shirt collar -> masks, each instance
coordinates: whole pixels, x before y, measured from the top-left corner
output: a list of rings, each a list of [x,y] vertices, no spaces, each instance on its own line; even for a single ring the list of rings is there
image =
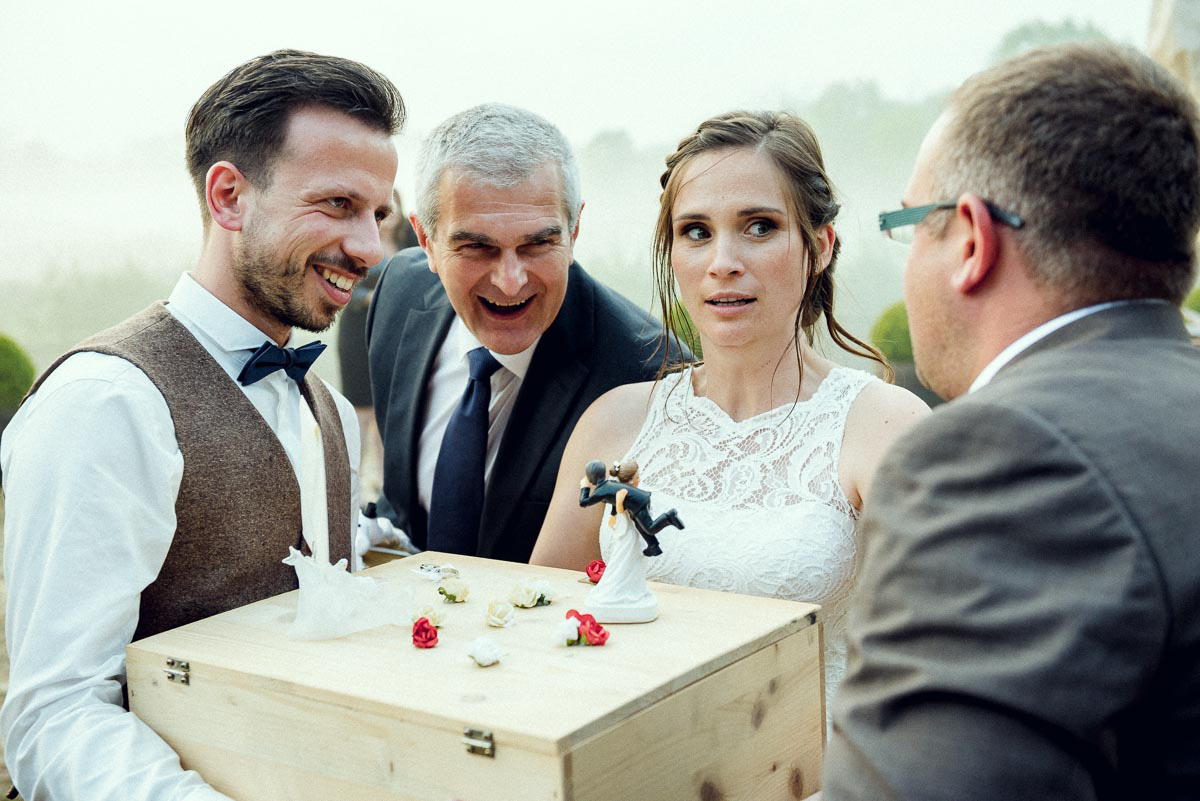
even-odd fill
[[[172,313],[187,320],[206,335],[218,346],[228,352],[255,350],[265,342],[272,339],[194,280],[189,273],[184,272],[180,277],[168,300]],[[286,345],[291,346],[295,337],[292,331]]]
[[[451,328],[447,336],[452,345],[456,359],[461,359],[465,365],[467,359],[467,355],[471,350],[484,346],[456,315],[451,324]],[[540,334],[529,347],[515,354],[500,354],[488,350],[501,366],[510,372],[516,375],[519,380],[523,380],[529,368],[535,350],[540,340]]]
[[[1027,332],[1004,348],[977,376],[968,390],[968,395],[989,383],[999,371],[1021,353],[1055,331],[1069,324],[1092,314],[1114,307],[1128,305],[1141,301],[1112,301],[1076,309],[1054,318]]]

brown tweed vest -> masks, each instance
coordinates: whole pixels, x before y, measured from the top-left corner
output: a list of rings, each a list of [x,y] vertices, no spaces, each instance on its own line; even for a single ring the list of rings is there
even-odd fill
[[[290,546],[298,546],[301,534],[300,492],[294,471],[279,440],[247,397],[188,330],[159,302],[112,328],[87,339],[59,358],[35,383],[30,395],[61,362],[74,353],[92,351],[119,356],[140,368],[162,393],[171,415],[183,461],[183,475],[175,505],[177,528],[165,561],[156,579],[142,593],[135,640],[296,588],[294,568],[280,563]],[[350,557],[350,469],[343,430],[333,398],[321,380],[310,374],[299,387],[322,430],[328,498],[329,549],[332,561]]]

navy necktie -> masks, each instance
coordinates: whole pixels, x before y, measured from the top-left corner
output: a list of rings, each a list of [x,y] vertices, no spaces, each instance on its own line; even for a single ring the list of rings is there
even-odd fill
[[[469,380],[461,400],[451,417],[441,444],[435,469],[429,515],[427,547],[431,550],[470,555],[475,554],[485,492],[484,474],[488,442],[489,406],[491,395],[490,378],[500,365],[485,347],[480,347],[468,352]]]
[[[267,341],[255,351],[238,375],[237,380],[244,386],[251,385],[277,370],[282,369],[291,378],[297,382],[302,382],[308,370],[326,347],[322,342],[316,341],[297,348],[281,348]]]

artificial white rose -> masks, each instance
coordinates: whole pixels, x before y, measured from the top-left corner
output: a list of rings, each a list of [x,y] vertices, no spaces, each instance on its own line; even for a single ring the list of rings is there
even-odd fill
[[[506,601],[500,600],[493,600],[489,602],[486,614],[486,624],[493,627],[506,627],[511,624],[515,616],[515,610],[512,604]]]
[[[533,583],[533,589],[537,596],[535,603],[536,606],[549,605],[557,596],[556,592],[548,581],[544,579],[539,579]]]
[[[493,639],[488,637],[479,637],[472,641],[467,653],[481,668],[496,664],[503,655],[499,647]]]
[[[522,608],[533,608],[537,603],[538,597],[538,593],[532,584],[522,582],[514,585],[508,597],[509,602],[513,605]]]
[[[557,645],[573,645],[578,643],[580,638],[578,621],[574,619],[568,619],[560,621],[555,625],[553,642]]]
[[[443,612],[433,606],[423,606],[415,611],[412,616],[412,620],[414,623],[419,619],[424,617],[436,628],[442,627],[444,620]]]
[[[439,594],[443,595],[447,603],[461,603],[466,601],[469,595],[469,587],[464,581],[457,577],[453,576],[443,579],[438,588]]]

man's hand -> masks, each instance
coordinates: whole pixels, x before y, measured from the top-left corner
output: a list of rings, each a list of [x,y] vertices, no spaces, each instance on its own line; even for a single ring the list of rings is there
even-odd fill
[[[355,549],[358,556],[363,556],[372,546],[383,546],[410,553],[416,553],[420,551],[411,541],[404,531],[394,527],[389,519],[382,517],[371,518],[360,512],[359,514],[355,542]]]

